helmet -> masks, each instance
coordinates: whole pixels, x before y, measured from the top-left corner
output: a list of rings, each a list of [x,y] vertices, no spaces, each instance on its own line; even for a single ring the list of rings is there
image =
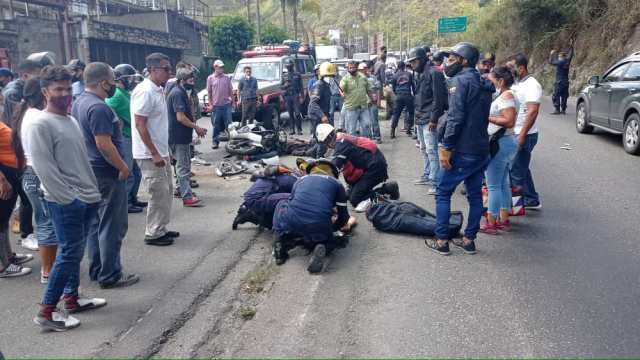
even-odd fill
[[[78,59],[73,59],[65,66],[70,70],[76,70],[80,69],[84,70],[84,69],[86,66],[84,62]]]
[[[425,59],[427,58],[427,54],[424,48],[422,47],[417,47],[410,49],[410,50],[407,57],[407,62],[410,62],[417,59]]]
[[[475,66],[478,62],[480,56],[479,51],[476,46],[468,42],[461,42],[452,47],[449,51],[444,53],[448,55],[450,54],[459,56],[467,60],[470,66]]]
[[[316,138],[317,138],[319,142],[324,142],[335,130],[333,126],[329,124],[324,123],[320,123],[316,128]]]
[[[365,62],[361,62],[358,66],[358,70],[364,70],[368,68],[367,64]]]
[[[318,71],[320,68],[320,64],[315,64],[313,69],[315,70],[313,71]]]
[[[289,67],[294,65],[294,63],[292,59],[288,58],[284,59],[284,63],[283,61],[285,67]]]
[[[331,175],[338,179],[339,173],[338,168],[330,160],[323,158],[318,159],[311,159],[306,162],[306,167],[305,172],[308,174],[314,174]]]
[[[436,51],[433,55],[432,57],[433,61],[436,61],[443,62],[446,55],[444,52],[440,51]]]
[[[131,89],[134,78],[139,75],[136,70],[132,65],[128,64],[118,64],[114,69],[114,75],[116,81],[121,81],[124,85],[127,90]]]
[[[320,77],[329,76],[334,76],[337,74],[337,70],[335,64],[329,62],[325,62],[320,65],[319,75]]]
[[[56,56],[52,53],[48,52],[40,52],[38,53],[33,53],[28,56],[27,59],[36,63],[41,67],[44,67],[50,65],[55,65],[54,56]]]

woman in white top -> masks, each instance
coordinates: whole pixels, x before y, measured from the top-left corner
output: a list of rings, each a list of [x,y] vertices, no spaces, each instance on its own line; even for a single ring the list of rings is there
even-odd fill
[[[517,144],[513,129],[515,125],[517,113],[517,101],[510,87],[514,82],[514,76],[508,68],[501,66],[494,68],[489,77],[500,95],[491,103],[488,132],[492,141],[492,157],[485,174],[489,195],[488,208],[486,222],[481,224],[480,232],[495,235],[499,230],[510,231],[509,216],[512,206],[511,188],[509,174],[510,164],[517,151]],[[496,144],[498,148],[496,153],[495,149]]]

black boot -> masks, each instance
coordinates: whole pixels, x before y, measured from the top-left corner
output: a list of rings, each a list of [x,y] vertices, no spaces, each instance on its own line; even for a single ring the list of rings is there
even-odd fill
[[[324,259],[326,255],[326,249],[325,245],[321,244],[317,244],[314,249],[307,269],[309,273],[315,274],[321,272],[323,268],[324,264]]]
[[[285,263],[288,258],[288,253],[284,244],[282,240],[279,236],[275,235],[275,240],[273,246],[273,255],[277,266],[278,265],[279,266]]]
[[[384,183],[382,187],[381,192],[384,194],[388,194],[391,199],[394,200],[398,200],[400,195],[399,190],[399,186],[397,182],[395,181],[389,181],[385,183]]]
[[[390,138],[394,139],[396,137],[395,132],[396,132],[396,128],[395,127],[391,127]]]
[[[241,205],[233,222],[232,227],[233,230],[236,230],[239,224],[243,224],[249,222],[259,226],[260,220],[256,214],[252,211],[248,209],[245,205]]]

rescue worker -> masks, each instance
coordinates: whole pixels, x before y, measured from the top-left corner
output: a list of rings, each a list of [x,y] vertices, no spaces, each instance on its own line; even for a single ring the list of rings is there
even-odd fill
[[[405,62],[401,61],[397,65],[398,70],[394,75],[391,81],[391,85],[393,92],[395,95],[395,103],[390,135],[391,139],[396,137],[396,130],[400,116],[405,108],[407,112],[404,126],[407,131],[407,134],[410,135],[414,117],[414,105],[415,83],[413,74],[406,70]]]
[[[477,67],[478,70],[483,78],[487,79],[489,75],[495,66],[495,54],[491,52],[488,52],[483,54],[481,59]]]
[[[558,52],[556,58],[556,49],[552,50],[550,54],[549,63],[556,67],[556,76],[552,98],[553,103],[555,110],[552,115],[566,114],[567,102],[569,94],[569,71],[570,65],[573,55],[573,48],[570,48],[569,54],[563,51]]]
[[[314,76],[309,79],[307,86],[307,90],[310,95],[313,91],[317,83],[320,78],[319,71],[321,65],[320,64],[316,64],[315,66],[314,64]]]
[[[266,167],[264,171],[253,175],[251,179],[254,183],[243,195],[244,200],[238,211],[236,216],[233,222],[232,229],[236,230],[238,225],[248,222],[270,229],[272,228],[273,216],[277,203],[281,200],[288,199],[294,185],[298,178],[287,168],[283,166],[270,165]]]
[[[287,71],[283,74],[281,82],[281,89],[284,95],[286,106],[289,116],[290,135],[296,134],[296,128],[298,135],[302,135],[302,116],[300,112],[300,106],[303,102],[303,84],[301,75],[295,71],[294,61],[288,58],[283,61]]]
[[[314,87],[310,94],[310,101],[307,113],[311,125],[310,128],[312,136],[315,136],[316,126],[320,123],[329,123],[331,110],[331,99],[332,95],[331,86],[337,73],[335,65],[325,61],[320,67],[318,71],[319,80]]]
[[[339,172],[333,163],[326,159],[311,160],[306,166],[307,175],[299,179],[295,184],[288,200],[281,201],[277,204],[273,220],[274,241],[273,246],[273,254],[277,265],[282,265],[288,258],[288,250],[296,246],[295,239],[302,237],[305,246],[313,251],[307,270],[311,273],[318,273],[322,271],[325,256],[337,247],[343,245],[334,239],[334,231],[342,229],[349,223],[350,217],[347,208],[347,194],[342,184],[337,180]],[[337,217],[334,221],[334,208],[337,209]]]
[[[459,184],[464,181],[467,189],[467,198],[470,206],[467,226],[462,240],[454,239],[453,244],[460,247],[468,254],[476,253],[475,241],[483,211],[481,188],[483,179],[483,174],[489,160],[489,140],[487,130],[490,107],[495,87],[484,81],[475,67],[479,59],[479,50],[472,44],[464,42],[455,45],[448,53],[448,59],[445,73],[452,81],[449,102],[450,106],[443,136],[440,141],[439,158],[441,167],[436,196],[436,212],[437,224],[434,238],[424,240],[427,247],[442,255],[450,254],[449,243],[450,239],[449,226],[451,196]]]
[[[422,176],[416,183],[418,184],[431,185],[427,192],[435,196],[439,170],[438,147],[438,123],[447,108],[448,100],[448,92],[444,75],[431,67],[427,54],[423,48],[415,48],[410,50],[408,59],[416,73],[415,104],[415,123],[417,127],[417,133],[420,145],[424,158],[424,170]]]
[[[387,195],[394,200],[399,199],[399,188],[396,181],[388,181],[387,163],[385,157],[372,140],[364,137],[356,137],[343,132],[337,133],[332,125],[326,124],[321,124],[317,126],[316,134],[318,141],[323,143],[330,148],[335,149],[333,163],[343,174],[343,176],[350,187],[349,200],[359,213],[368,209],[376,195]],[[376,188],[378,184],[383,184],[380,188]]]

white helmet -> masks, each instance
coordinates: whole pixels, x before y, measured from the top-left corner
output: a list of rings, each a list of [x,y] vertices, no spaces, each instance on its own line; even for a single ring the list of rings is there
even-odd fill
[[[332,125],[324,123],[320,123],[322,124],[317,125],[316,132],[316,136],[319,142],[323,142],[328,138],[330,134],[334,132],[334,128]]]

